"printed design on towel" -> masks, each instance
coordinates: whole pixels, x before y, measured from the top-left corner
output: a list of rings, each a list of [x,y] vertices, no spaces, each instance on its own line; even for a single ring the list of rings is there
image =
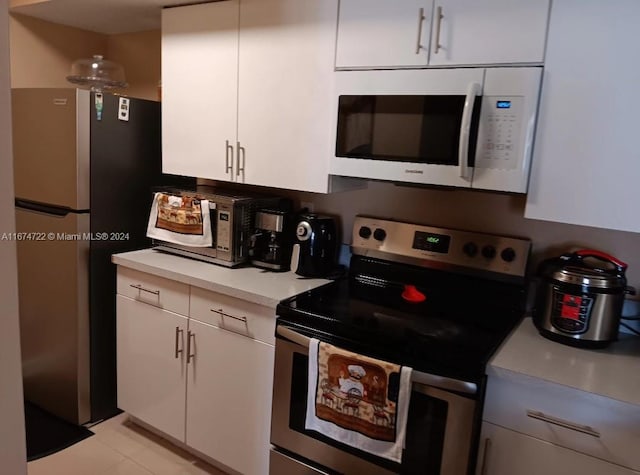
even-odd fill
[[[395,441],[396,429],[397,384],[401,366],[352,353],[320,341],[318,349],[318,380],[315,402],[316,417],[332,422],[345,429],[356,431],[371,438],[384,441]],[[396,381],[396,390],[389,391],[390,379]]]
[[[185,196],[183,197],[175,196],[159,193],[156,198],[157,200],[157,218],[155,226],[160,229],[164,229],[175,233],[195,235],[203,235],[203,221],[201,203],[199,199]]]

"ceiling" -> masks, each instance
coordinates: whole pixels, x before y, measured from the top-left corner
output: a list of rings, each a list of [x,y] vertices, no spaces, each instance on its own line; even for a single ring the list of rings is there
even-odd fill
[[[115,34],[160,29],[160,14],[162,7],[197,2],[186,0],[11,0],[9,11],[38,18],[43,20],[101,33],[106,34]]]

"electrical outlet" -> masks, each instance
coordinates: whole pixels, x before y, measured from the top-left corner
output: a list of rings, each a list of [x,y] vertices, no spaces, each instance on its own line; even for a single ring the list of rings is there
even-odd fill
[[[314,212],[314,204],[313,202],[309,202],[301,201],[301,207],[302,209],[307,208],[309,212]]]

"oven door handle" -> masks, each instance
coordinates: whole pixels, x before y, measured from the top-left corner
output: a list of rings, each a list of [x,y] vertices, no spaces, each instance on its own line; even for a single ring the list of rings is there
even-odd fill
[[[473,395],[477,394],[478,390],[478,384],[423,372],[412,370],[411,378],[411,382],[440,389]],[[284,325],[278,325],[275,333],[281,337],[305,348],[309,348],[311,338],[301,334],[291,328]]]

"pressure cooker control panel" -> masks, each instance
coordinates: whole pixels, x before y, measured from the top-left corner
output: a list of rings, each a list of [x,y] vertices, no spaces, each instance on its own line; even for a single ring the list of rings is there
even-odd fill
[[[578,295],[562,292],[558,286],[553,286],[553,306],[551,310],[551,322],[554,327],[559,330],[566,333],[577,334],[585,333],[588,329],[588,325],[594,298],[586,294],[582,294]]]
[[[352,251],[357,254],[375,256],[387,259],[402,261],[419,265],[433,265],[448,264],[523,277],[525,272],[531,245],[530,240],[419,225],[371,217],[356,216],[353,228]]]

